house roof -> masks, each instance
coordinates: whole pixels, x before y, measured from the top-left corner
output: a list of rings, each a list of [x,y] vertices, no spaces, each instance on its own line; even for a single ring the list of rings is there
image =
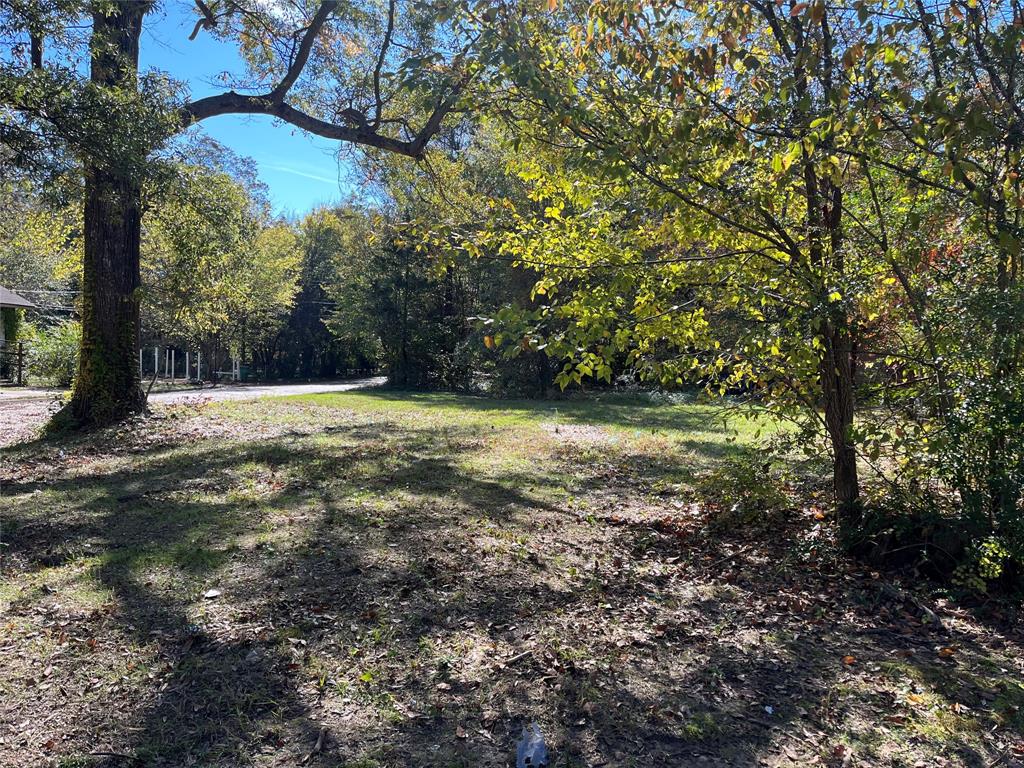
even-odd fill
[[[23,308],[32,308],[36,306],[26,299],[2,286],[0,286],[0,308],[8,308],[12,307]]]

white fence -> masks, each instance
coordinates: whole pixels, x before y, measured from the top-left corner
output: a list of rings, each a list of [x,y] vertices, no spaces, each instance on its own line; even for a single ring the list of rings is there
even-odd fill
[[[230,360],[231,370],[227,371],[219,370],[209,371],[209,365],[205,369],[202,352],[197,350],[194,356],[189,350],[179,355],[177,348],[154,346],[152,350],[152,366],[146,365],[148,358],[147,350],[139,349],[139,367],[140,379],[152,378],[155,374],[157,378],[172,381],[200,381],[215,378],[228,378],[234,382],[241,379],[241,365],[238,359]]]

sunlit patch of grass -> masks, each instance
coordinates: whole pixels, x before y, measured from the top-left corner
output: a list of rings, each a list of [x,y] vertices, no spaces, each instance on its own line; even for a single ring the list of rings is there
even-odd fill
[[[982,731],[986,712],[962,706],[957,701],[956,692],[973,677],[965,671],[938,669],[930,672],[924,667],[906,660],[884,660],[879,662],[877,668],[882,673],[884,689],[892,706],[892,712],[880,726],[884,726],[885,732],[876,733],[878,739],[891,742],[894,735],[904,744],[925,743],[936,745],[961,745],[975,741]],[[860,681],[854,688],[854,696],[871,697],[873,690],[868,681]]]
[[[725,454],[734,443],[742,445],[754,441],[759,431],[771,432],[775,427],[755,410],[731,411],[718,404],[695,402],[693,397],[644,395],[602,394],[577,399],[551,400],[501,400],[444,393],[414,393],[389,390],[366,390],[290,397],[282,400],[322,410],[338,409],[361,415],[378,415],[386,421],[407,422],[412,415],[422,428],[474,427],[479,430],[539,427],[543,424],[591,424],[601,426],[612,432],[640,439],[657,436],[697,448],[710,447]],[[234,402],[218,405],[228,415],[238,415],[246,410],[246,404]],[[298,409],[289,416],[297,421],[308,421],[309,414]],[[276,418],[289,419],[285,408]]]
[[[999,692],[993,703],[993,709],[1001,723],[1012,728],[1019,733],[1024,733],[1024,685],[1020,681],[1001,678],[995,683],[998,688]]]
[[[4,588],[11,590],[12,600],[25,601],[52,600],[72,608],[81,610],[101,607],[111,602],[113,598],[113,592],[101,584],[96,577],[95,571],[99,558],[92,557],[72,559],[60,565],[40,568],[25,575],[20,585],[13,581]]]
[[[687,717],[680,725],[680,735],[684,740],[694,742],[704,741],[717,735],[721,729],[721,725],[712,712],[699,712]]]
[[[13,602],[19,598],[23,591],[24,585],[13,579],[0,579],[0,614],[6,614]]]

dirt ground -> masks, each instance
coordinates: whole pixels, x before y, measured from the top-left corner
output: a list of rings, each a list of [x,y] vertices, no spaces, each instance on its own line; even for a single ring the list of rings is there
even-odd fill
[[[0,401],[0,448],[31,440],[35,437],[40,427],[52,413],[59,409],[59,401],[55,398],[40,397],[11,399]]]
[[[6,427],[0,465],[0,766],[510,766],[523,725],[537,721],[557,766],[1024,766],[1024,657],[1016,607],[997,599],[961,601],[909,573],[875,573],[838,553],[823,506],[811,496],[743,525],[695,494],[701,476],[747,449],[750,433],[731,434],[703,407],[640,405],[625,401],[553,406],[379,393],[321,394],[301,399],[161,407],[153,419],[57,444],[29,439],[45,412],[29,409]]]

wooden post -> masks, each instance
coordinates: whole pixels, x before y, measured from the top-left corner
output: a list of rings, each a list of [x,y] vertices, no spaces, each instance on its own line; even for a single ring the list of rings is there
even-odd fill
[[[202,354],[201,349],[197,351],[197,378],[201,385],[203,380],[202,377],[201,365],[202,361]]]
[[[190,356],[190,352],[186,350],[185,367],[185,376],[186,384],[191,378],[191,371]]]
[[[19,340],[17,350],[17,386],[23,386],[23,375],[24,353],[24,345]]]
[[[154,348],[154,378],[158,377],[159,371],[159,349],[156,345]]]
[[[175,380],[175,353],[176,351],[172,348],[170,352],[170,359],[171,363],[170,374],[172,384]]]
[[[143,351],[140,345],[139,354],[139,371],[140,381],[143,377]]]

